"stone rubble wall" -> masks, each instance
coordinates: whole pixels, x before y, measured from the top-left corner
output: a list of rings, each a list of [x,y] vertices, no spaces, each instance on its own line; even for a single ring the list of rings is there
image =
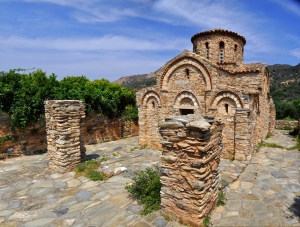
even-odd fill
[[[161,193],[161,203],[164,213],[172,219],[191,226],[202,226],[202,219],[208,214],[215,204],[218,196],[219,169],[218,168],[222,151],[222,131],[225,125],[219,121],[209,120],[204,120],[200,115],[186,115],[188,116],[167,117],[165,121],[159,122],[159,131],[162,137],[161,143],[163,151],[161,169],[161,180],[162,184]]]
[[[281,130],[282,129],[285,127],[288,127],[292,129],[298,126],[298,121],[292,121],[280,120],[276,120],[275,127],[275,129]]]
[[[13,130],[10,129],[9,120],[10,120],[8,116],[0,116],[0,138],[6,137],[9,138],[0,145],[0,154],[4,157],[12,157],[22,155],[32,155],[44,153],[47,151],[46,126],[45,120],[42,120],[36,123],[33,123],[28,126],[22,131],[17,129]],[[118,140],[122,138],[129,137],[138,136],[139,132],[138,120],[110,119],[106,116],[105,116],[91,112],[83,120],[83,139],[85,145],[101,143],[108,141]]]
[[[251,159],[251,137],[256,137],[256,135],[251,134],[251,128],[248,115],[249,114],[249,110],[245,109],[238,109],[235,116],[235,125],[236,123],[235,130],[235,149],[236,147],[235,159],[240,161],[247,160]]]
[[[3,158],[7,157],[11,157],[18,156],[23,154],[25,155],[29,155],[45,153],[47,148],[46,133],[45,121],[44,120],[34,123],[30,124],[29,126],[25,127],[24,131],[17,129],[12,130],[9,123],[10,119],[8,115],[5,117],[0,117],[0,138],[3,138],[4,141],[0,145],[0,155],[3,155]]]
[[[49,161],[49,168],[62,173],[72,170],[85,159],[85,150],[84,146],[82,133],[83,129],[82,124],[82,119],[85,118],[85,107],[83,101],[73,100],[49,100],[45,102],[45,114],[46,122],[47,142],[47,146]]]

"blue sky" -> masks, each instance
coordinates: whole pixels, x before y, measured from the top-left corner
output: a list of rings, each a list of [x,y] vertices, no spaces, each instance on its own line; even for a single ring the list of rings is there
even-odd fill
[[[192,50],[190,39],[195,33],[216,28],[222,28],[236,32],[245,37],[247,41],[245,48],[245,63],[259,62],[276,63],[295,65],[300,63],[300,2],[295,0],[183,0],[0,0],[0,71],[6,71],[16,68],[40,68],[48,74],[55,73],[59,79],[72,75],[76,76],[85,75],[91,80],[95,79],[106,78],[112,81],[124,76],[149,73],[156,70],[185,49]]]

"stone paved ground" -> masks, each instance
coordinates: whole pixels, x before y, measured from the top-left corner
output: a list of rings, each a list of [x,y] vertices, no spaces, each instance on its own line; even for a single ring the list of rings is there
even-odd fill
[[[74,173],[59,174],[47,169],[47,155],[26,156],[7,160],[0,163],[0,226],[102,226],[106,227],[121,226],[148,227],[183,226],[175,222],[168,222],[157,212],[146,217],[139,215],[141,208],[136,202],[129,199],[127,192],[124,188],[126,183],[130,183],[135,171],[149,167],[159,163],[161,152],[147,149],[137,149],[137,137],[111,142],[87,146],[87,153],[90,158],[96,158],[106,154],[108,160],[103,164],[111,168],[120,167],[127,167],[127,171],[111,178],[105,182],[95,182],[82,178],[74,178]],[[228,199],[226,206],[218,207],[212,212],[211,217],[214,226],[300,226],[299,220],[300,200],[300,180],[299,176],[300,156],[298,151],[273,148],[262,148],[253,158],[250,164],[245,168],[246,163],[233,162],[222,160],[220,166],[222,181],[231,183],[226,189]],[[274,137],[269,139],[284,146],[291,147],[295,142],[278,132]]]
[[[300,226],[300,151],[296,150],[290,150],[275,148],[265,147],[260,149],[258,153],[255,154],[250,163],[240,175],[238,179],[229,185],[226,189],[226,194],[227,200],[225,206],[218,207],[211,213],[211,220],[214,226]],[[268,139],[266,142],[278,144],[285,147],[292,147],[295,143],[292,138],[277,131],[274,137]]]

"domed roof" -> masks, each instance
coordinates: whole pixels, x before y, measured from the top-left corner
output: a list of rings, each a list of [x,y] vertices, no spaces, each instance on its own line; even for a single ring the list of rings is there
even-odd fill
[[[199,37],[215,33],[220,33],[227,34],[240,38],[243,42],[245,46],[246,42],[246,39],[242,36],[235,32],[234,32],[220,28],[213,28],[215,29],[205,31],[203,32],[198,33],[192,36],[191,40],[192,44],[194,40],[196,37]]]

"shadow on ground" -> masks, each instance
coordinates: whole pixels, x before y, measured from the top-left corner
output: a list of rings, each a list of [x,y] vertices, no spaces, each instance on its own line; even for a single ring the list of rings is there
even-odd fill
[[[100,157],[100,155],[98,154],[89,154],[88,155],[87,154],[85,158],[86,162],[87,160],[96,159]]]
[[[294,202],[289,209],[290,211],[294,213],[294,215],[296,215],[299,219],[300,217],[300,196],[298,196],[294,198]]]

